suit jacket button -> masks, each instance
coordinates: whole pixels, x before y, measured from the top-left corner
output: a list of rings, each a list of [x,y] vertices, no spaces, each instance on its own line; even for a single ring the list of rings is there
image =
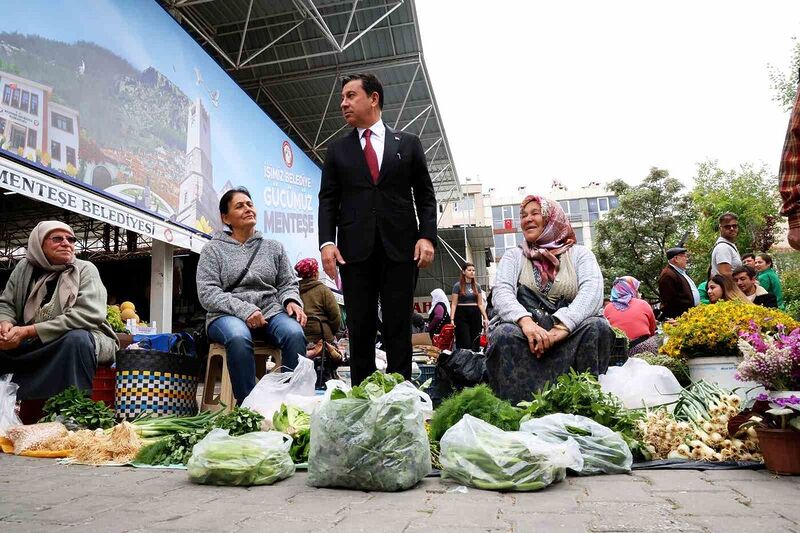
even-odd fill
[[[371,211],[373,214],[376,214],[376,209],[373,208]]]

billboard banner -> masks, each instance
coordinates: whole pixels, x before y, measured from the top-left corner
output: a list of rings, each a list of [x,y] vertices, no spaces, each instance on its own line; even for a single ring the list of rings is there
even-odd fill
[[[32,0],[5,11],[0,21],[0,157],[15,158],[103,196],[142,210],[167,224],[208,233],[221,229],[218,206],[219,198],[230,187],[247,186],[258,210],[258,229],[286,246],[291,260],[318,255],[316,228],[317,195],[320,184],[320,170],[155,1],[89,0],[77,4],[69,0]]]

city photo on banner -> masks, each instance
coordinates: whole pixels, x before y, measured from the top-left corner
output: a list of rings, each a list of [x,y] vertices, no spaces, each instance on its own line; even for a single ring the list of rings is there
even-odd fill
[[[218,198],[231,187],[243,185],[249,189],[258,211],[259,230],[286,245],[291,261],[318,254],[316,225],[317,195],[320,185],[320,169],[252,100],[155,1],[93,0],[77,3],[67,0],[30,0],[5,11],[0,21],[0,156],[15,159],[54,175],[62,180],[108,196],[169,221],[210,234],[220,229]]]

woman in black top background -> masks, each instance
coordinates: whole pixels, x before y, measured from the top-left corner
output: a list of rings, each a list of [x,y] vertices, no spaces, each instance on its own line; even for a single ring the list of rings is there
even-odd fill
[[[475,266],[471,263],[465,263],[461,273],[460,280],[454,284],[452,291],[451,314],[455,330],[457,349],[466,349],[477,350],[480,336],[484,326],[488,322],[480,286],[475,280]]]

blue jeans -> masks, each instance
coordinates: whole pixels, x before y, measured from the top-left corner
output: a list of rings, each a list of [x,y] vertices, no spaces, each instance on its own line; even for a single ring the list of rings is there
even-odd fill
[[[252,330],[239,318],[232,316],[223,316],[216,319],[208,326],[208,335],[210,340],[224,345],[227,353],[227,363],[235,398],[240,405],[255,386],[256,376],[253,342],[253,334],[281,348],[283,370],[293,370],[298,362],[298,354],[304,356],[306,352],[306,341],[302,326],[284,311],[267,320],[267,325],[263,328]]]

